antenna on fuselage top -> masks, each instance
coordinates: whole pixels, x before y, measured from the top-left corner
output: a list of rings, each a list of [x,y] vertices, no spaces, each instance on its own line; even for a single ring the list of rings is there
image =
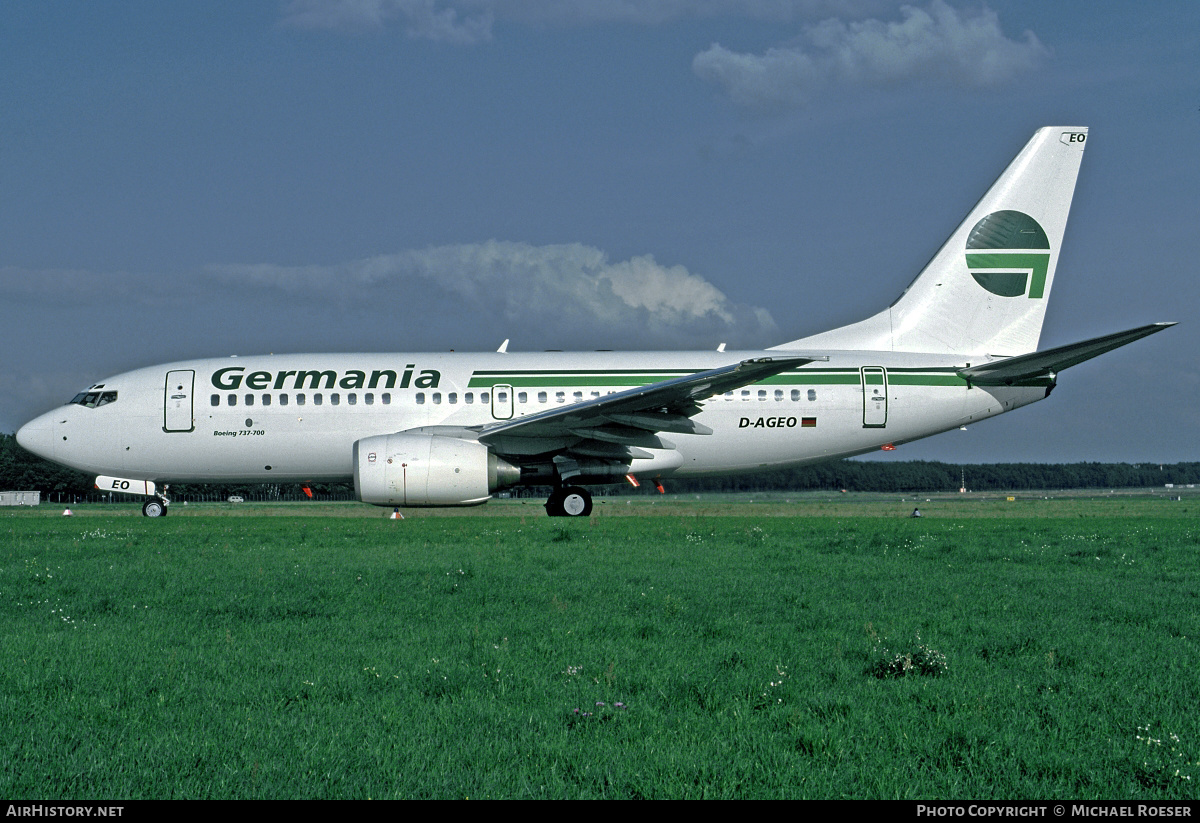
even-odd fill
[[[506,338],[496,351],[499,353],[506,353],[509,342],[509,338]]]

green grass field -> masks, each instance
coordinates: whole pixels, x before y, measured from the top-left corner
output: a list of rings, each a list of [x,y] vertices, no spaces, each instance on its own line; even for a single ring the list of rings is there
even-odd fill
[[[537,501],[499,501],[468,512],[414,512],[400,523],[359,504],[175,507],[165,520],[140,519],[134,506],[81,507],[68,519],[58,507],[0,513],[0,795],[9,799],[548,797],[727,797],[1052,799],[1193,798],[1200,778],[1200,501],[1134,497],[1068,500],[919,498],[924,519],[907,519],[913,500],[806,497],[597,501],[596,516],[584,523],[545,518]]]

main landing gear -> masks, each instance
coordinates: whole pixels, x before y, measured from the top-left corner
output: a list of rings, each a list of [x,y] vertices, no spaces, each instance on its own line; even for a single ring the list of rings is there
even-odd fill
[[[546,502],[545,507],[549,516],[554,517],[585,517],[591,514],[593,506],[591,494],[582,487],[568,486],[554,490]]]

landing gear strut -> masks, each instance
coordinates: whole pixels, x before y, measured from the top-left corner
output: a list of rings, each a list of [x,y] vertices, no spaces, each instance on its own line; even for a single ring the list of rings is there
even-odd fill
[[[591,514],[593,505],[590,493],[581,487],[568,486],[554,490],[546,502],[545,507],[549,516],[554,517],[564,516],[571,517],[585,517]]]

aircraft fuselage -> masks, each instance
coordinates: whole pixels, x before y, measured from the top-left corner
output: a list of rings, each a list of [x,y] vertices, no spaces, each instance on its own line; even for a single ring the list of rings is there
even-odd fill
[[[338,354],[282,355],[193,360],[140,369],[108,378],[71,402],[30,422],[18,433],[21,444],[47,458],[86,472],[167,483],[349,481],[352,475],[352,446],[359,439],[383,433],[431,427],[474,427],[507,420],[725,365],[734,360],[773,355],[780,352],[545,353]],[[651,457],[633,460],[629,472],[649,476],[702,475],[784,467],[860,454],[941,432],[1025,405],[1046,396],[1046,384],[1021,387],[973,387],[955,373],[967,363],[949,356],[857,351],[840,353],[704,401],[695,421],[713,430],[711,435],[665,433],[673,449],[649,449]]]

